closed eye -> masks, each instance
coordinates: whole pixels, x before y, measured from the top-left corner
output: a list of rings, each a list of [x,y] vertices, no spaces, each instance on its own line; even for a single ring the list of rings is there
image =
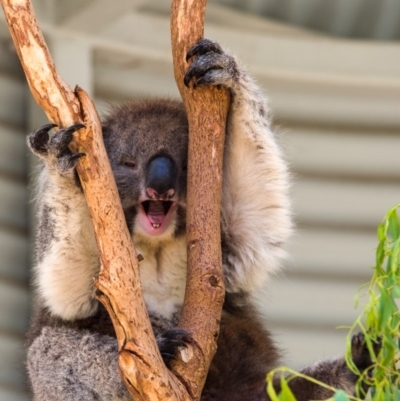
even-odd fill
[[[122,163],[124,164],[123,165],[126,167],[131,168],[129,169],[134,169],[136,168],[136,164],[134,162],[126,161]]]

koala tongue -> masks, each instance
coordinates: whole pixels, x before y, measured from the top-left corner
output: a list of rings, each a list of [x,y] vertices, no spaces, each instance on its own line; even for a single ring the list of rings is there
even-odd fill
[[[148,213],[147,211],[147,216],[151,224],[162,224],[163,221],[165,216],[164,210],[164,206],[162,201],[150,201],[149,204]]]

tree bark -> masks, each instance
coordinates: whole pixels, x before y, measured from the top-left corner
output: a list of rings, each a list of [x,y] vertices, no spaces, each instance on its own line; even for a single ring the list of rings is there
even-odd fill
[[[192,334],[194,341],[191,352],[185,359],[185,364],[178,360],[173,366],[173,370],[183,381],[193,399],[199,399],[211,361],[216,352],[222,308],[225,295],[221,255],[220,211],[222,187],[222,169],[225,128],[230,101],[229,93],[226,89],[213,87],[190,89],[184,85],[183,79],[188,66],[186,55],[189,49],[204,36],[204,17],[206,6],[206,0],[173,0],[171,12],[171,36],[175,78],[186,108],[189,124],[187,219],[187,238],[188,270],[185,299],[179,326]]]
[[[102,140],[101,125],[93,103],[85,91],[77,87],[74,93],[57,73],[29,0],[0,0],[12,36],[32,93],[36,101],[44,110],[50,121],[62,128],[82,121],[86,127],[75,134],[71,147],[74,151],[86,153],[86,157],[80,159],[77,168],[92,219],[100,254],[101,268],[96,284],[99,299],[106,307],[112,319],[118,340],[120,373],[130,393],[136,401],[147,400],[199,400],[210,362],[215,351],[224,292],[221,266],[219,209],[221,192],[223,134],[228,106],[221,101],[224,95],[215,89],[188,91],[183,87],[183,75],[186,68],[184,57],[189,46],[195,43],[202,35],[205,2],[192,2],[190,8],[186,1],[174,1],[174,15],[179,14],[179,23],[173,18],[172,34],[174,50],[176,76],[188,113],[191,134],[189,154],[189,186],[197,191],[198,201],[189,188],[188,201],[188,244],[189,268],[187,288],[180,326],[193,334],[195,345],[185,353],[184,360],[175,365],[174,374],[165,367],[156,344],[141,289],[138,260],[127,228],[115,183]],[[186,34],[190,19],[197,22],[191,26],[197,30]],[[199,164],[194,159],[197,152],[203,155]],[[197,171],[202,171],[202,178],[199,182]],[[194,127],[200,124],[204,129],[199,131]]]
[[[71,146],[76,151],[85,153],[86,157],[80,159],[77,168],[91,216],[100,253],[101,270],[95,284],[99,290],[98,298],[106,307],[113,321],[119,344],[119,365],[121,374],[129,391],[136,401],[145,400],[190,400],[184,386],[165,366],[161,357],[154,337],[142,294],[137,257],[126,225],[116,186],[103,143],[100,121],[91,99],[82,89],[77,88],[75,93],[63,81],[57,72],[37,22],[30,0],[0,0],[18,54],[34,98],[43,109],[50,121],[55,123],[60,127],[67,127],[75,123],[82,122],[87,126],[77,133]]]

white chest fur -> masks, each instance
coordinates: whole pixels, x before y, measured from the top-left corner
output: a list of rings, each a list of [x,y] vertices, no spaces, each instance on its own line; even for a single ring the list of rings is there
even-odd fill
[[[169,319],[183,304],[185,290],[187,269],[186,242],[185,235],[173,240],[163,243],[154,244],[135,240],[136,251],[145,258],[140,262],[140,272],[141,280],[144,296],[148,310]]]

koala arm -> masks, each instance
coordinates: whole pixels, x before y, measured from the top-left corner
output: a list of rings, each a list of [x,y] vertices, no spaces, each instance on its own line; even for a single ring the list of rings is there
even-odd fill
[[[251,292],[265,281],[265,279],[279,268],[279,263],[284,254],[282,247],[291,232],[291,215],[288,194],[288,172],[280,149],[270,128],[266,100],[253,80],[237,65],[237,79],[232,81],[232,102],[228,120],[226,149],[224,157],[224,171],[222,221],[224,234],[223,241],[230,245],[224,254],[224,259],[228,288],[234,291],[242,291]]]
[[[281,151],[271,130],[266,101],[260,90],[254,81],[238,63],[235,57],[227,53],[215,42],[203,39],[188,52],[187,59],[194,59],[185,76],[185,84],[188,85],[193,79],[193,85],[220,85],[230,90],[232,98],[227,124],[227,133],[224,160],[222,206],[222,244],[224,271],[228,292],[252,292],[264,282],[267,277],[279,267],[279,261],[284,255],[282,248],[291,231],[291,215],[288,197],[288,173]]]
[[[89,316],[95,312],[98,304],[94,297],[94,291],[93,278],[99,269],[98,253],[93,231],[85,199],[76,178],[75,165],[80,154],[74,155],[68,150],[68,145],[77,126],[70,129],[59,131],[49,139],[48,131],[54,126],[48,124],[28,136],[28,144],[32,151],[42,159],[45,165],[39,177],[39,205],[38,216],[37,261],[35,269],[35,278],[40,299],[52,313],[64,319],[77,319]]]

